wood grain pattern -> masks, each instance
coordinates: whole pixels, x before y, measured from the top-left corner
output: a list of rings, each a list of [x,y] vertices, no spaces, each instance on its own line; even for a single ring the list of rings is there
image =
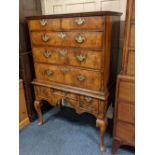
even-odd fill
[[[73,49],[69,48],[63,48],[41,47],[34,47],[33,50],[33,55],[34,61],[39,62],[55,64],[76,66],[89,68],[96,69],[101,69],[102,65],[102,52],[95,51],[91,50]],[[77,58],[80,56],[86,58],[81,61]],[[49,55],[51,56],[47,57],[43,54],[48,53],[47,52],[51,54]]]
[[[28,22],[30,30],[32,31],[33,30],[54,30],[52,31],[56,30],[60,30],[60,25],[61,27],[60,22],[61,24],[60,19],[46,19],[47,24],[43,26],[41,24],[41,20],[31,20]]]
[[[135,137],[134,132],[135,134],[134,126],[127,123],[119,122],[118,121],[116,128],[116,136],[120,138],[128,143],[132,145],[134,145],[135,141]]]
[[[31,32],[31,34],[32,42],[33,46],[51,46],[58,47],[56,46],[67,47],[65,46],[70,47],[89,48],[93,48],[100,49],[103,47],[102,43],[103,37],[103,33],[101,32],[69,32],[62,32],[63,33],[65,34],[65,37],[63,39],[59,37],[59,35],[61,32],[50,32],[43,31],[41,32]],[[85,38],[85,41],[82,43],[77,43],[76,38],[76,37],[81,36]],[[46,35],[50,38],[49,39],[47,42],[44,42],[42,38],[45,34]],[[95,37],[95,41],[94,39]]]
[[[79,20],[79,17],[74,17],[76,18],[63,18],[62,21],[62,29],[67,30],[99,30],[97,29],[102,30],[104,29],[104,18],[102,17],[85,17],[81,18],[85,20],[84,21],[83,24],[79,25],[77,24],[76,20]]]
[[[54,81],[60,83],[61,83],[78,87],[90,89],[94,90],[98,90],[98,92],[101,88],[101,73],[99,72],[90,71],[82,69],[74,68],[67,66],[63,66],[51,65],[35,63],[35,66],[36,78],[48,81]],[[46,74],[46,70],[50,70],[52,73],[53,74],[49,76]],[[80,80],[78,79],[79,76],[86,78],[82,80]],[[66,71],[64,72],[61,70],[65,69]],[[94,82],[95,80],[95,84]]]

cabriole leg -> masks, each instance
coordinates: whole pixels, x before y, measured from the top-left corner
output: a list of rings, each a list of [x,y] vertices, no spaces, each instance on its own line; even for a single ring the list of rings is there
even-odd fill
[[[101,151],[105,151],[104,139],[105,129],[106,131],[107,122],[105,120],[97,119],[96,122],[96,127],[99,127],[100,133],[100,149]]]
[[[43,118],[41,110],[41,101],[39,101],[35,100],[34,102],[34,106],[37,113],[38,114],[39,122],[38,124],[39,126],[43,124]]]

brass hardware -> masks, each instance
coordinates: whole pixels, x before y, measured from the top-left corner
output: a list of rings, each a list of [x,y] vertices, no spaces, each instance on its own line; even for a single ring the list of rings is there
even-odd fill
[[[76,56],[77,60],[81,62],[85,60],[86,58],[87,57],[83,55],[80,55]]]
[[[89,96],[85,97],[85,100],[90,103],[92,101],[92,97],[87,97]]]
[[[44,57],[49,58],[51,56],[51,52],[47,51],[44,51],[43,54]]]
[[[66,73],[70,70],[69,69],[65,67],[61,67],[63,68],[60,68],[60,70],[62,73]]]
[[[81,25],[85,23],[85,19],[83,18],[78,18],[75,20],[76,24]]]
[[[65,55],[66,57],[67,51],[63,49],[64,50],[61,50],[59,51],[60,55],[64,57]]]
[[[67,36],[66,35],[64,32],[60,32],[59,34],[58,32],[58,37],[62,39],[63,39]]]
[[[47,69],[46,68],[45,72],[47,76],[52,76],[53,74],[53,72],[51,70]]]
[[[83,81],[87,78],[86,77],[82,75],[78,75],[77,78],[79,81]]]
[[[47,20],[43,19],[41,19],[40,22],[41,26],[46,26],[47,24]]]
[[[42,38],[43,41],[46,42],[49,40],[49,36],[47,35],[43,35]]]
[[[83,36],[79,35],[75,38],[75,39],[77,43],[78,43],[82,44],[85,40],[85,38]]]

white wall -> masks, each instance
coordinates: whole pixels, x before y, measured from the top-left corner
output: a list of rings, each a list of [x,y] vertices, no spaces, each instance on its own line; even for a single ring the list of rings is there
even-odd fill
[[[123,20],[125,19],[126,1],[128,0],[41,0],[42,7],[42,11],[44,15],[51,14],[63,14],[67,13],[84,12],[99,11],[103,10],[118,11],[123,13],[123,15],[121,18],[121,20]]]

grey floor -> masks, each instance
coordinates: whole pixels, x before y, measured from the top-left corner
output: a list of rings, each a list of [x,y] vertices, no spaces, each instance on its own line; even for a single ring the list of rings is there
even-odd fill
[[[69,108],[65,108],[61,111],[57,108],[53,108],[48,112],[44,114],[45,123],[40,127],[37,126],[38,120],[37,120],[22,130],[20,131],[19,138],[20,141],[19,146],[19,151],[20,155],[102,155],[111,155],[111,150],[112,140],[109,128],[108,128],[105,137],[106,152],[101,153],[98,146],[99,140],[99,130],[95,126],[95,118],[88,114],[77,115],[73,110]],[[117,155],[133,155],[135,154],[133,150],[129,148],[120,148],[116,154]]]

